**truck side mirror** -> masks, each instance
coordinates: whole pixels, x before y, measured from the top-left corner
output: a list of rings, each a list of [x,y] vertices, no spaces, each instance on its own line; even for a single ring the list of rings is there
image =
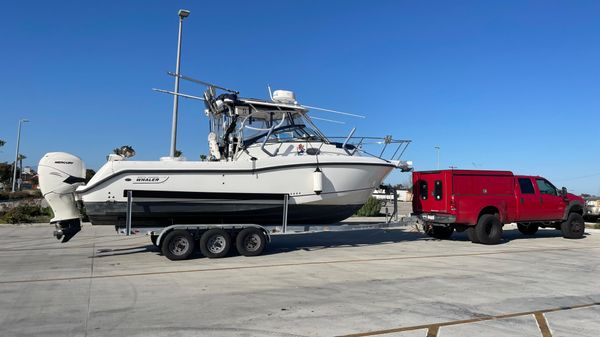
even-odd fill
[[[561,197],[566,198],[567,196],[567,189],[566,187],[562,187],[560,194],[561,194]]]

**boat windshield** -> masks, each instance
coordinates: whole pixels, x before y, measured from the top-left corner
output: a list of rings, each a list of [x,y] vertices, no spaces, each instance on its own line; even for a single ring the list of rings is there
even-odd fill
[[[281,114],[283,117],[277,120],[273,119],[267,120],[262,119],[249,121],[245,123],[243,133],[243,141],[245,147],[257,142],[264,142],[265,138],[269,135],[267,142],[272,143],[280,142],[303,141],[326,142],[325,137],[315,128],[310,127],[306,124],[306,120],[299,114],[295,114],[292,118],[291,114]],[[273,131],[269,134],[271,127],[273,127]]]

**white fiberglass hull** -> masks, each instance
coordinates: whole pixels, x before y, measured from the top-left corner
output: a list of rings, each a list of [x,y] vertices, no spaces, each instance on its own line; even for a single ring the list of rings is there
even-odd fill
[[[198,223],[236,223],[281,224],[283,213],[283,200],[285,195],[289,195],[288,224],[327,224],[340,221],[352,215],[367,199],[394,167],[392,163],[375,158],[334,156],[320,158],[317,165],[314,156],[291,160],[277,159],[260,159],[260,166],[254,161],[216,162],[160,162],[141,162],[127,161],[107,163],[88,185],[78,189],[77,193],[84,203],[91,222],[95,225],[124,225],[125,221],[128,189],[133,191],[133,221],[135,226],[167,226],[173,224]],[[314,172],[318,167],[322,174],[320,192],[315,192]]]

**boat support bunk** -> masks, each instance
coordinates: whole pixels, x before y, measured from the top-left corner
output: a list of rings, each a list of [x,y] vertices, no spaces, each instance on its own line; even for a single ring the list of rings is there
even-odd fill
[[[390,194],[393,198],[393,212],[386,215],[386,221],[377,223],[330,225],[298,225],[288,226],[288,216],[289,194],[282,194],[282,222],[280,226],[274,225],[242,224],[177,224],[162,228],[135,227],[132,220],[132,214],[134,199],[134,190],[126,190],[127,202],[125,227],[118,231],[127,236],[144,233],[150,236],[151,242],[160,249],[163,255],[171,260],[184,260],[190,257],[198,247],[204,256],[211,258],[219,258],[227,256],[233,247],[243,256],[256,256],[261,254],[274,235],[281,235],[314,232],[363,230],[373,229],[390,228],[400,225],[397,221],[392,223],[393,218],[397,216],[397,195],[394,190]]]

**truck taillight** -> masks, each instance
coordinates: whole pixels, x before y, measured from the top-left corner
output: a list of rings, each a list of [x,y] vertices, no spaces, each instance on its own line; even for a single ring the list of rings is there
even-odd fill
[[[454,194],[453,196],[452,194],[450,201],[450,210],[452,211],[456,211],[456,207]]]

